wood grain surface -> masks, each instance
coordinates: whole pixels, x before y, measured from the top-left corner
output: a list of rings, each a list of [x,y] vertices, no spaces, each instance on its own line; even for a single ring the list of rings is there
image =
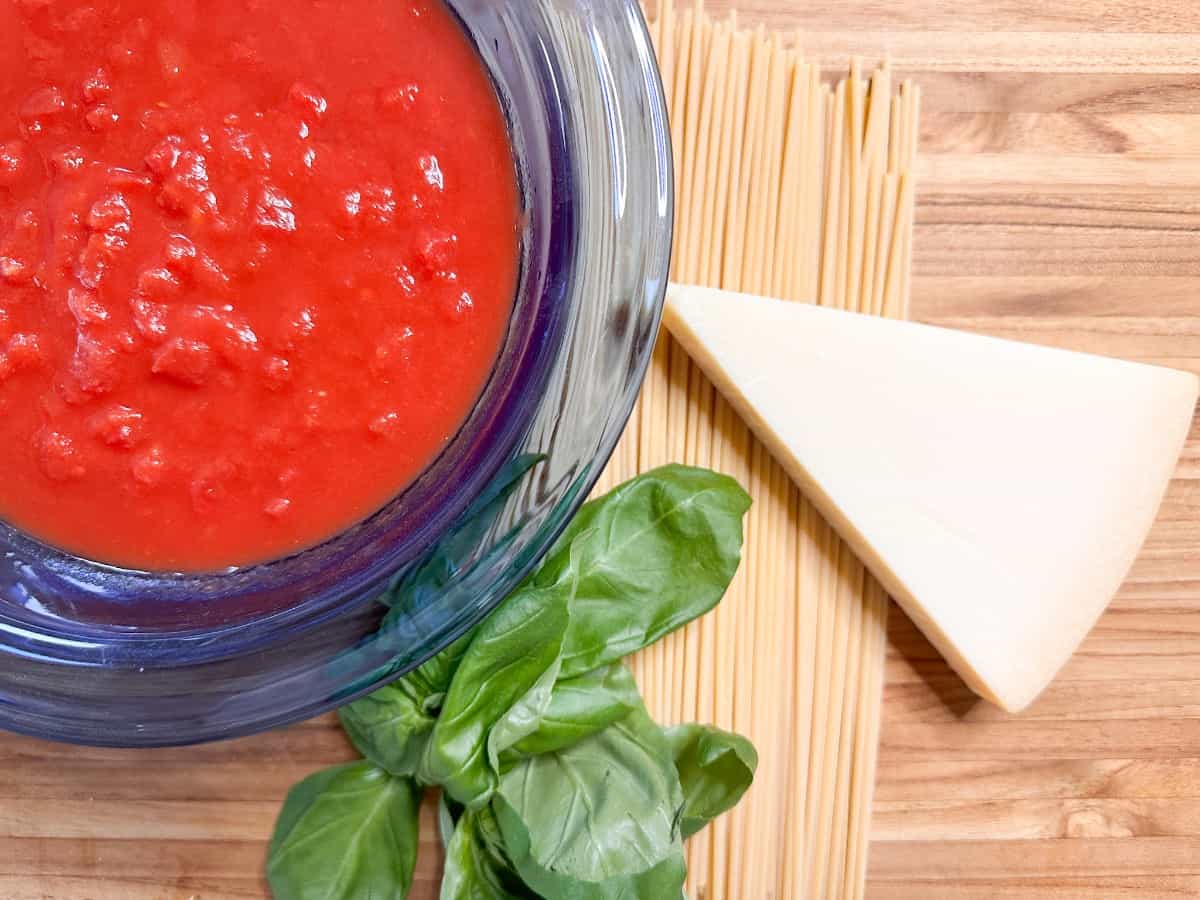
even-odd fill
[[[900,74],[918,79],[926,95],[916,253],[915,312],[919,319],[960,328],[1200,370],[1200,5],[1191,0],[861,0],[848,3],[739,0],[745,19],[804,33],[805,47],[831,66],[843,66],[852,54],[891,55]],[[1116,604],[1046,696],[1030,712],[1014,719],[974,700],[901,613],[894,614],[869,892],[872,900],[1098,900],[1200,897],[1200,429],[1196,429],[1153,536]],[[328,717],[290,729],[224,745],[138,753],[60,747],[18,737],[0,737],[0,900],[129,900],[263,898],[261,862],[280,799],[295,780],[350,755],[335,722]],[[428,844],[413,897],[435,898],[437,848]]]

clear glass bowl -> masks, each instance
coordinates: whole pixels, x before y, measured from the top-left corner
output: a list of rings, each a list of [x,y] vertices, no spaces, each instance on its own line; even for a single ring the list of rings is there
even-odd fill
[[[512,325],[493,377],[462,432],[422,477],[378,515],[321,546],[279,562],[208,576],[174,576],[117,570],[72,557],[0,525],[0,728],[58,740],[109,746],[156,746],[230,738],[304,719],[346,702],[419,664],[473,626],[510,592],[549,547],[596,481],[629,416],[656,337],[670,256],[672,208],[671,155],[662,91],[645,24],[636,0],[450,0],[491,69],[509,116],[526,203],[523,274]]]

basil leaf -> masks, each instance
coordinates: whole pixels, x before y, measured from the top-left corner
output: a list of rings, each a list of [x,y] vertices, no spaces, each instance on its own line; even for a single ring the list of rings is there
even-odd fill
[[[734,807],[752,784],[758,761],[757,752],[751,743],[743,737],[703,725],[692,724],[665,729],[664,733],[672,751],[684,796],[680,826],[684,839],[688,838],[705,827],[714,819]]]
[[[505,762],[515,762],[519,757],[554,752],[569,747],[621,719],[640,706],[641,697],[632,675],[624,665],[617,663],[556,684],[547,707],[536,730],[516,743]]]
[[[444,850],[449,844],[456,827],[457,820],[462,816],[462,808],[452,808],[451,803],[444,793],[439,796],[438,809],[438,825],[439,835]]]
[[[469,633],[404,677],[411,682],[423,698],[423,705],[428,712],[435,713],[439,710],[459,665],[473,638],[473,634]]]
[[[564,647],[561,678],[571,678],[622,659],[711,610],[723,596],[740,562],[744,517],[751,500],[734,480],[711,471],[672,465],[650,472],[585,505],[531,581],[540,588],[571,585],[571,621]]]
[[[493,726],[488,737],[488,761],[494,772],[499,773],[501,769],[501,755],[540,728],[545,714],[551,703],[561,665],[560,660],[556,659],[524,696],[500,719]]]
[[[492,804],[510,861],[524,882],[541,896],[577,900],[597,900],[681,897],[686,872],[676,818],[683,796],[665,738],[641,707],[622,720],[562,751],[526,758],[503,776]]]
[[[455,672],[470,643],[468,637],[461,639],[414,671],[338,711],[341,724],[357,750],[374,763],[394,775],[408,778],[415,775]]]
[[[472,813],[478,835],[483,846],[501,869],[507,872],[513,872],[514,868],[505,848],[503,835],[498,822],[491,806],[487,805]]]
[[[489,757],[489,736],[494,725],[506,717],[518,702],[538,686],[544,686],[548,670],[556,669],[568,621],[567,604],[555,601],[560,592],[524,588],[512,596],[479,628],[456,672],[422,760],[420,778],[424,783],[437,784],[454,800],[471,809],[484,805],[495,789],[498,776]]]
[[[411,887],[419,839],[420,792],[410,779],[395,778],[365,760],[319,772],[292,789],[279,817],[268,853],[267,876],[275,900],[359,900],[370,897],[404,898]]]
[[[479,813],[467,812],[459,821],[447,847],[445,865],[441,886],[440,900],[537,900],[537,896],[528,890],[508,867],[493,855],[481,833]]]
[[[411,777],[416,774],[427,742],[436,722],[436,715],[426,710],[424,697],[419,693],[410,679],[403,678],[338,711],[344,730],[358,751],[373,763],[396,776]]]

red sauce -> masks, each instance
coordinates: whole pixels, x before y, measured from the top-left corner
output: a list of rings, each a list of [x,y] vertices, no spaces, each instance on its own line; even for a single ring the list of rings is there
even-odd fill
[[[270,559],[319,542],[377,510],[425,468],[460,427],[490,373],[508,324],[519,264],[519,195],[505,121],[487,72],[453,16],[437,0],[0,0],[0,375],[0,517],[41,539],[91,559],[151,570],[200,571]]]

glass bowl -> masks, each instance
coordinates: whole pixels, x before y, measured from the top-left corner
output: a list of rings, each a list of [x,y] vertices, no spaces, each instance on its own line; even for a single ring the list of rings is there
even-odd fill
[[[656,338],[671,252],[672,166],[664,102],[650,41],[636,0],[449,0],[492,72],[509,118],[526,203],[522,277],[510,330],[492,378],[464,428],[426,472],[382,512],[325,544],[278,562],[206,576],[177,576],[120,570],[71,557],[0,524],[0,728],[52,739],[106,746],[160,746],[235,737],[297,721],[341,705],[424,662],[478,622],[515,587],[550,546],[597,480],[630,414]]]

